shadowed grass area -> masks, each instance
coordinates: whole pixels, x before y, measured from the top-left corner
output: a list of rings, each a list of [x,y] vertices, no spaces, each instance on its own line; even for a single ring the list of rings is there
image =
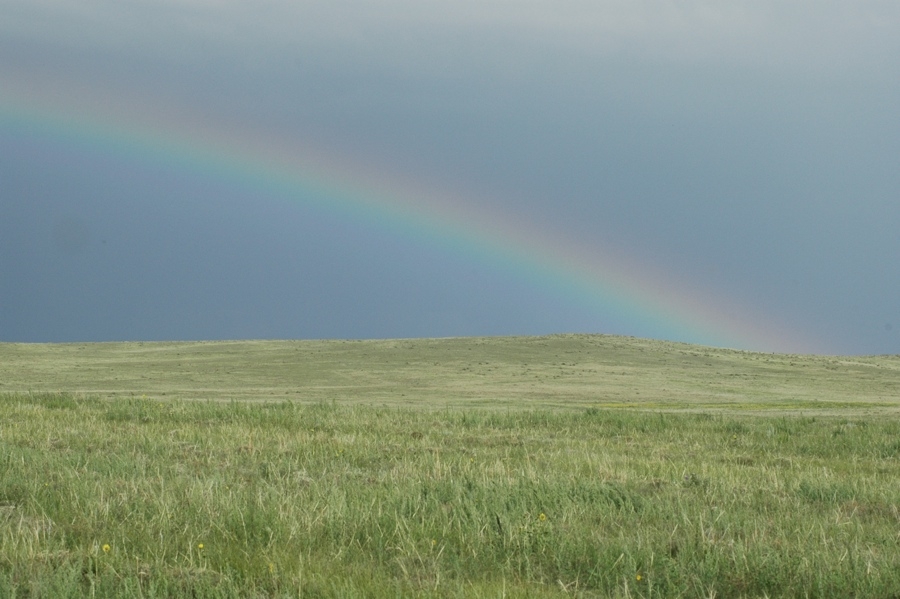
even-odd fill
[[[141,398],[112,400],[60,394],[8,394],[0,398],[0,595],[15,597],[105,596],[182,597],[493,597],[497,596],[666,597],[845,596],[894,597],[900,593],[900,487],[900,424],[892,419],[817,417],[749,417],[686,413],[666,415],[622,410],[437,410],[333,404],[157,401]]]

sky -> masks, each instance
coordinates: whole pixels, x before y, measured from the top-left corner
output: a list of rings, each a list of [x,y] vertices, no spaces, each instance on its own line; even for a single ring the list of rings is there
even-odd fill
[[[900,3],[884,1],[843,2],[567,0],[261,0],[253,3],[230,0],[0,0],[0,342],[60,342],[266,338],[377,338],[608,333],[763,351],[845,354],[900,354]]]

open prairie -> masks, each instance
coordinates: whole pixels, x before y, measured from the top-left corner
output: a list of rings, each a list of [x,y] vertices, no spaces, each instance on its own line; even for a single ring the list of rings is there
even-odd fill
[[[69,344],[0,344],[0,597],[780,597],[900,597],[900,360],[896,357],[835,357],[762,354],[608,336],[429,340]]]
[[[141,397],[159,399],[327,402],[426,409],[465,408],[540,409],[625,408],[653,410],[693,410],[738,412],[871,414],[896,413],[900,405],[900,356],[840,357],[754,353],[640,339],[597,335],[563,335],[544,337],[469,338],[422,340],[185,342],[175,343],[36,344],[0,344],[0,393],[64,391],[102,399]]]

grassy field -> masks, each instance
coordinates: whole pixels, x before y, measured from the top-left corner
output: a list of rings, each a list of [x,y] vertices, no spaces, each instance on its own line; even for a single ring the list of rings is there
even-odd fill
[[[900,421],[897,417],[900,360],[896,357],[846,358],[756,354],[598,335],[531,338],[340,342],[266,342],[56,345],[0,344],[0,597],[885,597],[900,597]]]
[[[140,397],[159,399],[266,401],[280,400],[436,409],[482,406],[493,409],[581,409],[585,407],[787,413],[898,413],[900,392],[900,356],[857,357],[802,356],[744,352],[614,336],[562,335],[546,337],[472,338],[429,340],[343,341],[254,341],[190,343],[0,344],[0,393],[54,392],[61,391],[104,399]]]

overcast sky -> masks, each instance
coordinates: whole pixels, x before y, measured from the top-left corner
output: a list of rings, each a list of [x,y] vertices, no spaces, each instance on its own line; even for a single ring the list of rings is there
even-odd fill
[[[407,202],[462,215],[455,225],[489,238],[492,222],[510,223],[510,232],[549,239],[542,248],[578,247],[580,260],[607,264],[596,273],[633,270],[659,282],[654,302],[673,305],[670,319],[703,317],[702,304],[733,312],[743,330],[778,331],[753,337],[722,331],[723,344],[761,350],[867,353],[900,353],[900,3],[884,1],[834,2],[591,1],[233,0],[0,0],[0,341],[81,341],[130,339],[343,338],[604,332],[704,342],[711,338],[670,327],[532,271],[461,243],[437,243],[442,216],[416,232],[330,205],[327,191],[316,202],[265,182],[155,151],[128,151],[130,138],[187,141],[259,158],[289,155],[306,172],[321,172],[327,189],[337,190],[345,180]],[[90,134],[108,121],[117,133],[99,141]],[[621,293],[624,298],[647,295],[636,286]],[[710,329],[725,321],[711,314]]]

